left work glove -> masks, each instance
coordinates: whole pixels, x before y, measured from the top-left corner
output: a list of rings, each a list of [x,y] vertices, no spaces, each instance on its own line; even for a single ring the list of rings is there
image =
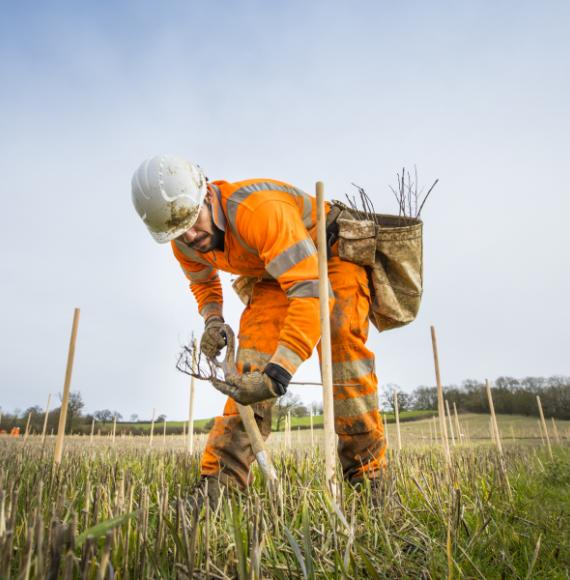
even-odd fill
[[[263,372],[255,371],[227,377],[225,383],[214,379],[212,382],[216,389],[229,396],[242,405],[249,405],[284,395],[292,376],[283,368],[273,363],[269,363]]]
[[[217,316],[213,316],[208,318],[205,325],[205,329],[200,342],[200,349],[208,359],[214,359],[219,355],[222,349],[226,346],[227,340],[226,334],[224,328],[225,324],[223,318]]]

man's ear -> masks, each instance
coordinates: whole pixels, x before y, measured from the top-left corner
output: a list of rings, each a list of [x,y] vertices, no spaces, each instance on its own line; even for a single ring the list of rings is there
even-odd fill
[[[211,202],[214,193],[213,191],[208,184],[207,189],[207,191],[205,195],[204,200],[209,203]]]

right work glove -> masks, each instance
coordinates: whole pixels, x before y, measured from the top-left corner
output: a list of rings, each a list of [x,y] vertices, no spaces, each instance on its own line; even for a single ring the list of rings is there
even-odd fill
[[[249,405],[278,397],[285,394],[289,383],[291,379],[291,375],[280,366],[269,362],[263,372],[255,371],[226,377],[225,381],[220,381],[215,378],[212,382],[216,389],[232,398],[241,405]]]
[[[205,329],[200,342],[200,349],[208,359],[214,359],[218,356],[227,343],[227,338],[224,329],[225,324],[223,318],[216,316],[212,316],[206,320]]]

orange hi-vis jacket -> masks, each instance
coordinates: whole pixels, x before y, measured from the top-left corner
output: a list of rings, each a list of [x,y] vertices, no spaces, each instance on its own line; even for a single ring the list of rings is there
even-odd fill
[[[303,361],[309,358],[320,337],[320,327],[318,293],[318,265],[316,245],[316,198],[286,183],[269,179],[251,179],[232,183],[218,180],[209,185],[213,192],[212,209],[216,225],[225,231],[224,251],[197,252],[180,239],[172,240],[173,251],[190,283],[190,287],[198,303],[199,311],[204,318],[222,315],[222,290],[218,270],[238,275],[275,279],[288,298],[289,304],[285,321],[280,334],[278,346],[270,361],[283,367],[292,375]]]

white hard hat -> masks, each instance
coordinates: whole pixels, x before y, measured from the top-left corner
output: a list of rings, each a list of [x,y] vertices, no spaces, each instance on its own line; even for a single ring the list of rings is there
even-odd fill
[[[157,243],[165,243],[174,239],[192,227],[196,221],[207,190],[207,180],[201,168],[179,157],[167,155],[159,155],[143,162],[135,172],[132,179],[132,200],[136,210]]]

